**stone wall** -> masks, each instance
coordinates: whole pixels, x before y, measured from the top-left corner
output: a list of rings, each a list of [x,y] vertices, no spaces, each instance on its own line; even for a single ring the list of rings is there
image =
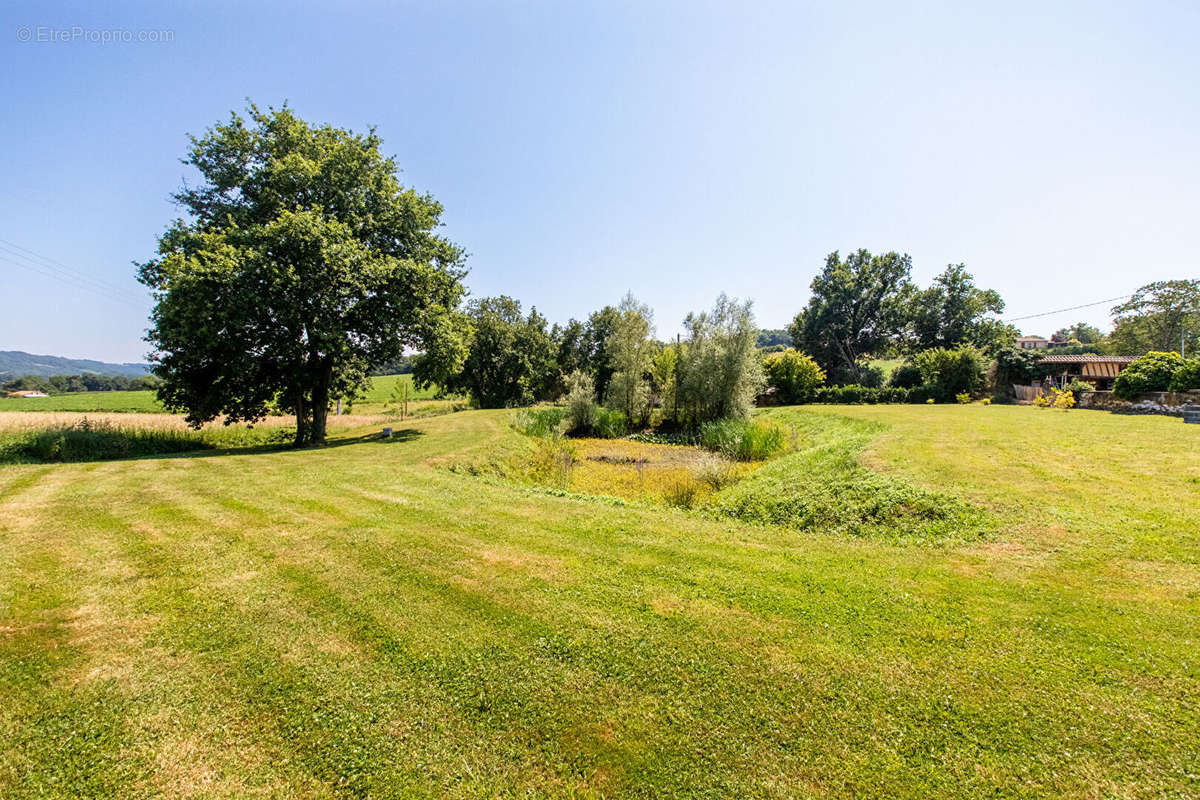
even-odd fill
[[[1149,413],[1182,416],[1186,405],[1200,405],[1200,391],[1194,390],[1185,393],[1157,392],[1142,394],[1131,402],[1118,397],[1110,391],[1081,392],[1076,399],[1078,408],[1107,410],[1119,413]]]

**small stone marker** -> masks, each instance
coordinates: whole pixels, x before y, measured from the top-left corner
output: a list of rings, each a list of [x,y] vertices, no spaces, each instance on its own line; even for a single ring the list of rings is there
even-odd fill
[[[382,435],[386,438],[391,438],[394,430],[390,427],[382,427]]]
[[[1200,406],[1194,405],[1185,405],[1183,408],[1183,420],[1185,424],[1200,424]]]

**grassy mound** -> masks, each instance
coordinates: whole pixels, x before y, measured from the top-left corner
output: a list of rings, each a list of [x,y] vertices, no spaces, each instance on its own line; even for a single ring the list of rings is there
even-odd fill
[[[802,430],[811,447],[775,460],[717,496],[711,509],[717,514],[798,529],[814,529],[870,538],[904,541],[931,541],[978,538],[986,528],[985,512],[951,496],[917,487],[899,478],[872,471],[860,464],[860,452],[883,427],[877,423],[791,409],[781,412],[778,418]]]

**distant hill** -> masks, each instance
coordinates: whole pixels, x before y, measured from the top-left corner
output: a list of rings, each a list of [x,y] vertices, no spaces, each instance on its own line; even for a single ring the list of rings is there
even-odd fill
[[[112,376],[140,377],[149,374],[148,364],[132,363],[110,363],[85,359],[73,359],[47,355],[37,355],[19,351],[0,351],[0,377],[9,379],[26,376],[48,377],[58,375],[94,374]]]

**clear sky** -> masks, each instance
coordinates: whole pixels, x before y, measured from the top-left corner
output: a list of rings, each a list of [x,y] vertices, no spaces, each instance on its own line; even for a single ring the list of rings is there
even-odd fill
[[[859,248],[907,251],[922,285],[949,262],[966,262],[981,285],[1001,291],[1011,318],[1120,296],[1153,279],[1200,277],[1200,47],[1200,2],[815,3],[580,2],[274,3],[147,3],[6,2],[0,12],[0,186],[0,320],[0,348],[110,360],[141,360],[149,301],[130,264],[152,255],[156,237],[177,213],[168,196],[189,174],[181,163],[189,132],[198,133],[250,99],[262,106],[288,102],[305,119],[362,130],[374,124],[404,169],[404,182],[435,195],[446,206],[445,233],[468,249],[472,295],[510,294],[556,321],[582,316],[630,291],[655,308],[660,336],[673,335],[687,311],[709,306],[719,292],[753,298],[762,327],[784,326],[803,305],[826,252]],[[104,297],[13,264],[15,244],[113,287]],[[1107,305],[1018,324],[1043,335],[1076,318],[1107,326]],[[134,42],[88,41],[114,29],[129,31]],[[141,31],[167,31],[170,42],[137,42]],[[80,26],[79,38],[52,42],[46,28],[69,32]]]

